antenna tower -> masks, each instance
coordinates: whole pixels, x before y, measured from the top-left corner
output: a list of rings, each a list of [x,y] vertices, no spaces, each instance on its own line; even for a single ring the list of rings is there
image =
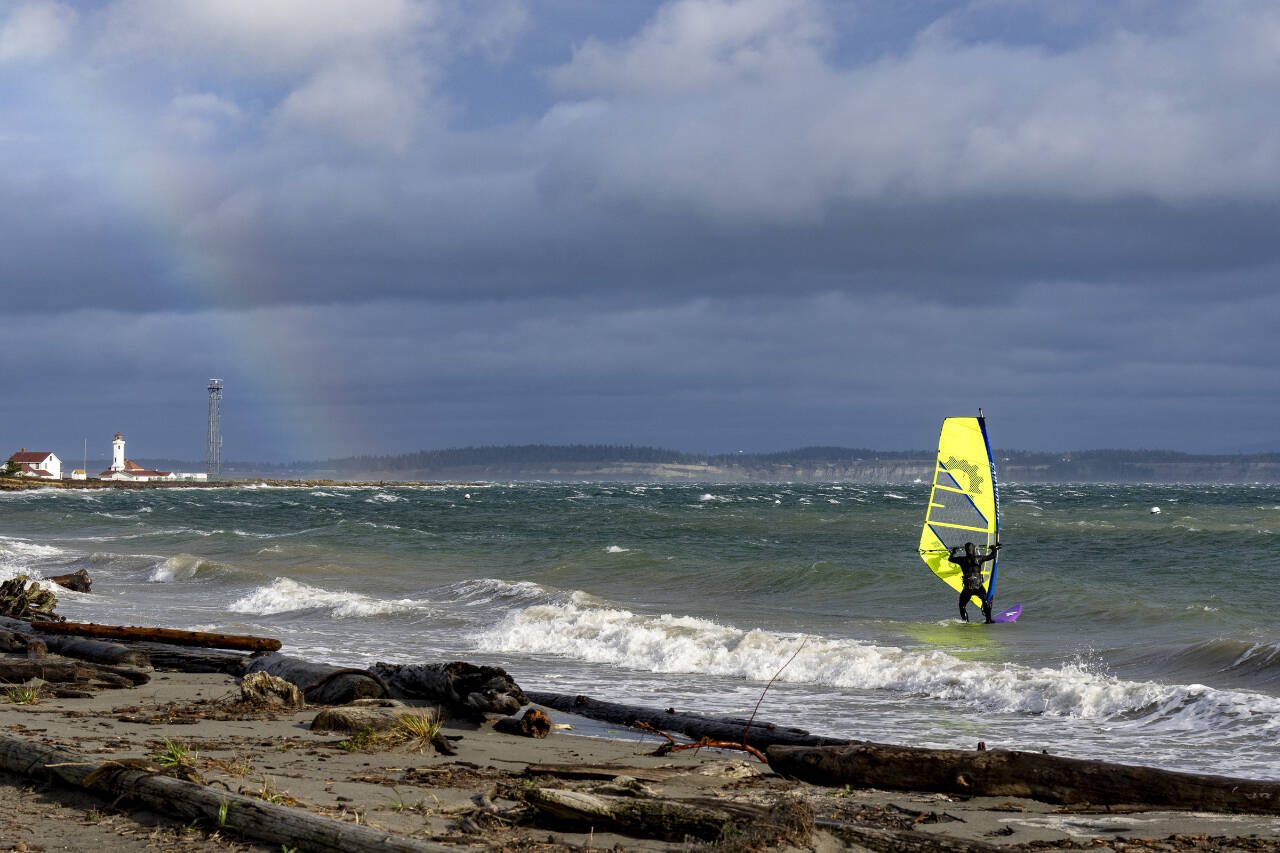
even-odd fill
[[[210,379],[208,386],[209,402],[208,425],[207,469],[208,477],[215,478],[220,477],[221,471],[221,451],[222,441],[220,429],[220,407],[223,389],[223,381],[219,379]]]

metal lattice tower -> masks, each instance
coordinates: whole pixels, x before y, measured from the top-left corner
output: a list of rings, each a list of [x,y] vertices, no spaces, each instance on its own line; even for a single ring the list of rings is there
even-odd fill
[[[219,379],[210,379],[208,384],[209,404],[208,427],[207,468],[208,477],[213,478],[220,477],[221,471],[221,451],[222,441],[220,429],[220,406],[223,389],[223,381]]]

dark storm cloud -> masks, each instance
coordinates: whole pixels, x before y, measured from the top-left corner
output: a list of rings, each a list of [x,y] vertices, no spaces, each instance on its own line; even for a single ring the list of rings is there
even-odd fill
[[[194,0],[121,0],[93,6],[26,0],[0,13],[0,274],[18,330],[0,376],[10,387],[39,387],[31,429],[79,442],[76,400],[92,399],[105,429],[145,401],[154,423],[182,414],[199,425],[203,380],[221,374],[236,392],[245,455],[342,454],[353,439],[367,452],[476,443],[618,441],[712,450],[820,445],[925,446],[941,412],[1003,410],[1006,447],[1171,446],[1187,449],[1257,449],[1274,417],[1256,393],[1278,379],[1269,336],[1277,317],[1280,128],[1272,102],[1280,80],[1279,13],[1270,2],[1088,3],[963,2],[831,3],[820,0],[678,0],[629,5],[391,0],[211,4]],[[200,456],[199,432],[154,430],[155,455]],[[939,338],[957,347],[992,341],[984,361],[923,345]],[[76,333],[51,343],[48,328]]]

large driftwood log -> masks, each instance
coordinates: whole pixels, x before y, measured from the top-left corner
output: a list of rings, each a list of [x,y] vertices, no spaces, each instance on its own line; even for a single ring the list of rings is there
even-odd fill
[[[641,722],[666,732],[682,734],[695,740],[705,737],[714,740],[741,743],[745,731],[747,744],[761,750],[773,744],[808,746],[833,745],[846,745],[851,741],[813,735],[801,729],[778,726],[769,722],[755,721],[749,725],[746,719],[718,718],[677,712],[672,709],[662,710],[605,702],[588,697],[537,691],[528,691],[527,695],[530,701],[565,712],[626,726]]]
[[[0,658],[0,683],[21,683],[37,678],[47,682],[85,684],[96,683],[114,687],[130,687],[147,683],[150,677],[147,673],[128,667],[97,664],[51,656],[37,659]]]
[[[314,717],[310,728],[314,731],[323,731],[353,734],[367,728],[375,732],[385,732],[395,728],[400,718],[409,713],[411,708],[396,700],[362,700],[377,704],[328,708],[321,711]]]
[[[452,711],[474,716],[486,713],[513,714],[529,701],[519,686],[503,669],[456,661],[451,663],[403,665],[377,662],[371,670],[385,683],[390,696],[400,699],[437,701],[443,703]]]
[[[84,623],[61,622],[36,625],[40,632],[120,640],[162,642],[177,645],[230,649],[245,651],[277,651],[282,647],[278,639],[150,627],[103,625]]]
[[[41,641],[36,640],[23,633],[0,629],[0,653],[23,653],[31,657],[39,657],[48,652],[47,646]]]
[[[40,778],[53,777],[64,784],[97,792],[112,798],[126,798],[183,821],[199,820],[216,827],[225,802],[225,827],[252,838],[276,844],[329,853],[455,853],[462,848],[441,845],[400,836],[281,805],[201,785],[114,762],[104,762],[79,753],[0,735],[0,769]]]
[[[36,643],[60,655],[106,664],[148,668],[152,665],[144,652],[114,643],[85,638],[50,635],[42,632],[37,637],[37,629],[29,621],[7,617],[0,617],[0,628],[28,637],[28,644]]]
[[[683,841],[688,835],[705,840],[719,839],[727,825],[738,816],[724,808],[714,808],[667,799],[609,796],[565,789],[531,788],[524,793],[525,801],[559,821],[601,829],[613,830],[636,837],[658,838],[669,841]],[[763,815],[765,810],[756,808],[754,818]]]
[[[45,579],[68,589],[79,592],[90,592],[92,583],[86,569],[80,569],[75,572],[61,575],[50,576]]]
[[[381,698],[388,695],[386,686],[379,676],[366,670],[343,668],[311,662],[278,654],[268,654],[250,661],[245,673],[266,672],[281,678],[299,687],[310,704],[345,704],[362,698]]]
[[[779,774],[822,785],[926,791],[977,796],[1024,797],[1050,803],[1107,805],[1140,804],[1201,811],[1280,814],[1280,783],[1185,773],[1017,751],[995,750],[976,751],[942,750],[870,744],[841,746],[816,748],[772,746],[767,749],[770,767]]]
[[[239,677],[244,675],[251,660],[250,656],[241,652],[178,646],[166,643],[136,642],[128,646],[146,655],[154,669],[194,673],[222,673]]]

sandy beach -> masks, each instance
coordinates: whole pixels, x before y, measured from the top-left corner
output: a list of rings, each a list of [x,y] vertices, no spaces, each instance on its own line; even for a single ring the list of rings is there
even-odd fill
[[[781,778],[744,753],[709,749],[652,755],[663,739],[548,710],[555,728],[545,740],[494,732],[493,724],[446,720],[442,731],[453,741],[457,755],[445,756],[428,747],[364,745],[341,733],[311,731],[318,708],[287,712],[228,714],[219,702],[238,693],[232,676],[156,671],[149,683],[129,689],[101,690],[88,699],[42,699],[35,705],[0,704],[0,734],[73,750],[93,761],[152,760],[169,742],[190,751],[192,771],[206,784],[408,837],[464,848],[677,850],[708,846],[703,842],[663,841],[556,824],[522,803],[525,791],[538,786],[614,792],[630,789],[656,793],[666,798],[754,803],[793,817],[783,827],[718,843],[718,849],[870,849],[842,839],[827,821],[967,839],[1006,849],[1173,850],[1280,850],[1280,816],[1219,815],[1179,812],[1138,811],[1118,814],[1062,809],[1030,800],[978,798],[963,800],[935,794],[826,789]],[[0,850],[56,851],[213,850],[279,851],[281,846],[242,838],[204,822],[184,822],[14,773],[0,773]]]

